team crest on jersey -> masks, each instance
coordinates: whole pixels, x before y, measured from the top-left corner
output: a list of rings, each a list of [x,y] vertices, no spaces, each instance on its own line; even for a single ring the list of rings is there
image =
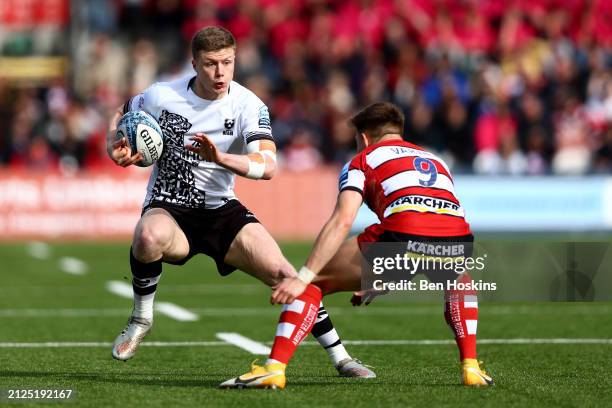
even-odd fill
[[[233,130],[235,123],[235,119],[225,119],[224,125],[225,129],[223,132],[223,135],[233,135]]]
[[[259,128],[270,129],[271,129],[271,123],[268,109],[265,105],[260,108],[259,113],[259,117],[258,124]]]

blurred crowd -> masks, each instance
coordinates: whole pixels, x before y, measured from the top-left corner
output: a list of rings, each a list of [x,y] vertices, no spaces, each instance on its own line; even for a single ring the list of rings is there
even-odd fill
[[[345,123],[356,109],[374,101],[393,101],[404,109],[407,120],[405,139],[438,152],[459,173],[528,175],[612,173],[612,0],[146,0],[91,0],[80,3],[71,17],[80,23],[67,25],[72,47],[64,50],[70,57],[70,77],[42,87],[15,87],[0,78],[0,166],[61,170],[92,169],[113,166],[105,156],[104,131],[109,113],[130,96],[143,90],[151,83],[193,73],[190,62],[189,41],[194,32],[205,25],[221,25],[231,30],[238,40],[236,79],[254,91],[271,109],[273,129],[284,167],[298,171],[328,163],[343,164],[354,152],[353,132]]]

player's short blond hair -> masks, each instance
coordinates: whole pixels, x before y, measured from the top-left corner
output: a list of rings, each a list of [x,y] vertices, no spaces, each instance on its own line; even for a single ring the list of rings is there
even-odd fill
[[[193,58],[195,59],[200,52],[204,52],[217,51],[229,47],[236,48],[236,40],[230,31],[222,27],[214,26],[208,26],[195,33],[192,39],[191,44]]]

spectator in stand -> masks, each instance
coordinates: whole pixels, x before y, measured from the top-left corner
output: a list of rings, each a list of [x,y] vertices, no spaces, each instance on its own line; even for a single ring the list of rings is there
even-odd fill
[[[548,148],[549,144],[546,132],[543,127],[536,126],[529,128],[527,135],[526,150],[527,148],[526,159],[526,173],[530,175],[541,175],[549,173],[548,158]]]
[[[444,134],[444,142],[449,154],[452,157],[447,158],[447,162],[452,162],[457,170],[454,172],[464,172],[469,171],[474,155],[474,145],[471,135],[472,131],[469,119],[468,107],[461,103],[459,99],[455,97],[450,99],[444,103],[440,122],[442,127],[441,134]]]
[[[130,94],[136,95],[145,89],[156,80],[158,72],[158,61],[157,52],[151,40],[141,39],[134,43],[131,50],[130,68],[130,78],[129,82],[131,86]]]
[[[11,131],[12,111],[12,107],[10,102],[12,99],[12,93],[5,79],[0,79],[0,168],[5,165],[10,161],[12,154],[12,149],[13,139]]]
[[[612,171],[612,129],[608,129],[605,134],[603,142],[601,146],[595,153],[593,169],[595,173],[606,174],[610,174]]]
[[[485,106],[485,110],[477,120],[474,135],[477,154],[474,161],[474,171],[481,174],[520,174],[526,170],[518,147],[516,122],[513,117],[507,104],[501,100],[489,106]]]
[[[562,110],[555,114],[554,125],[555,123],[555,142],[556,150],[552,162],[553,171],[558,174],[571,175],[576,175],[583,174],[590,170],[592,150],[591,148],[590,131],[584,109],[580,103],[577,96],[568,90],[560,90],[559,95],[559,102],[562,106]]]
[[[287,169],[291,171],[302,171],[312,169],[320,166],[322,159],[321,155],[314,144],[315,142],[312,134],[307,128],[301,128],[296,130],[292,136],[288,145],[284,150],[283,155],[283,160]]]
[[[342,164],[355,148],[342,123],[355,108],[377,100],[388,100],[401,106],[408,118],[406,137],[445,156],[455,172],[473,171],[486,174],[581,174],[606,171],[612,123],[612,2],[601,0],[505,2],[402,0],[174,0],[119,0],[99,12],[103,2],[91,1],[80,20],[92,35],[74,37],[76,46],[69,84],[51,84],[46,88],[12,89],[0,83],[0,163],[31,167],[31,150],[41,159],[42,167],[99,166],[97,151],[91,152],[101,132],[96,119],[154,81],[192,73],[186,49],[177,45],[203,25],[217,24],[229,27],[240,42],[237,80],[254,84],[253,88],[270,108],[279,149],[289,149],[290,157],[311,163]],[[44,48],[45,31],[34,29],[32,50]],[[301,129],[307,129],[308,137],[299,136]]]
[[[113,41],[111,37],[105,34],[98,34],[91,40],[91,46],[88,50],[87,63],[78,70],[77,92],[87,99],[92,100],[104,106],[117,106],[123,98],[125,91],[131,89],[127,86],[127,79],[128,62],[126,53],[124,48],[117,43]]]

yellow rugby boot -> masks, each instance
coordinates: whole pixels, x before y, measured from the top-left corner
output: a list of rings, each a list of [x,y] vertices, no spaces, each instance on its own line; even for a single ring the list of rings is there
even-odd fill
[[[485,386],[494,385],[494,381],[485,371],[480,369],[479,362],[475,359],[464,359],[461,364],[462,368],[462,380],[464,385],[469,386]]]
[[[286,383],[285,370],[286,364],[279,363],[273,364],[267,364],[264,366],[257,366],[254,361],[251,366],[251,371],[233,379],[228,380],[220,384],[219,388],[233,389],[252,388],[275,389],[283,389]]]

